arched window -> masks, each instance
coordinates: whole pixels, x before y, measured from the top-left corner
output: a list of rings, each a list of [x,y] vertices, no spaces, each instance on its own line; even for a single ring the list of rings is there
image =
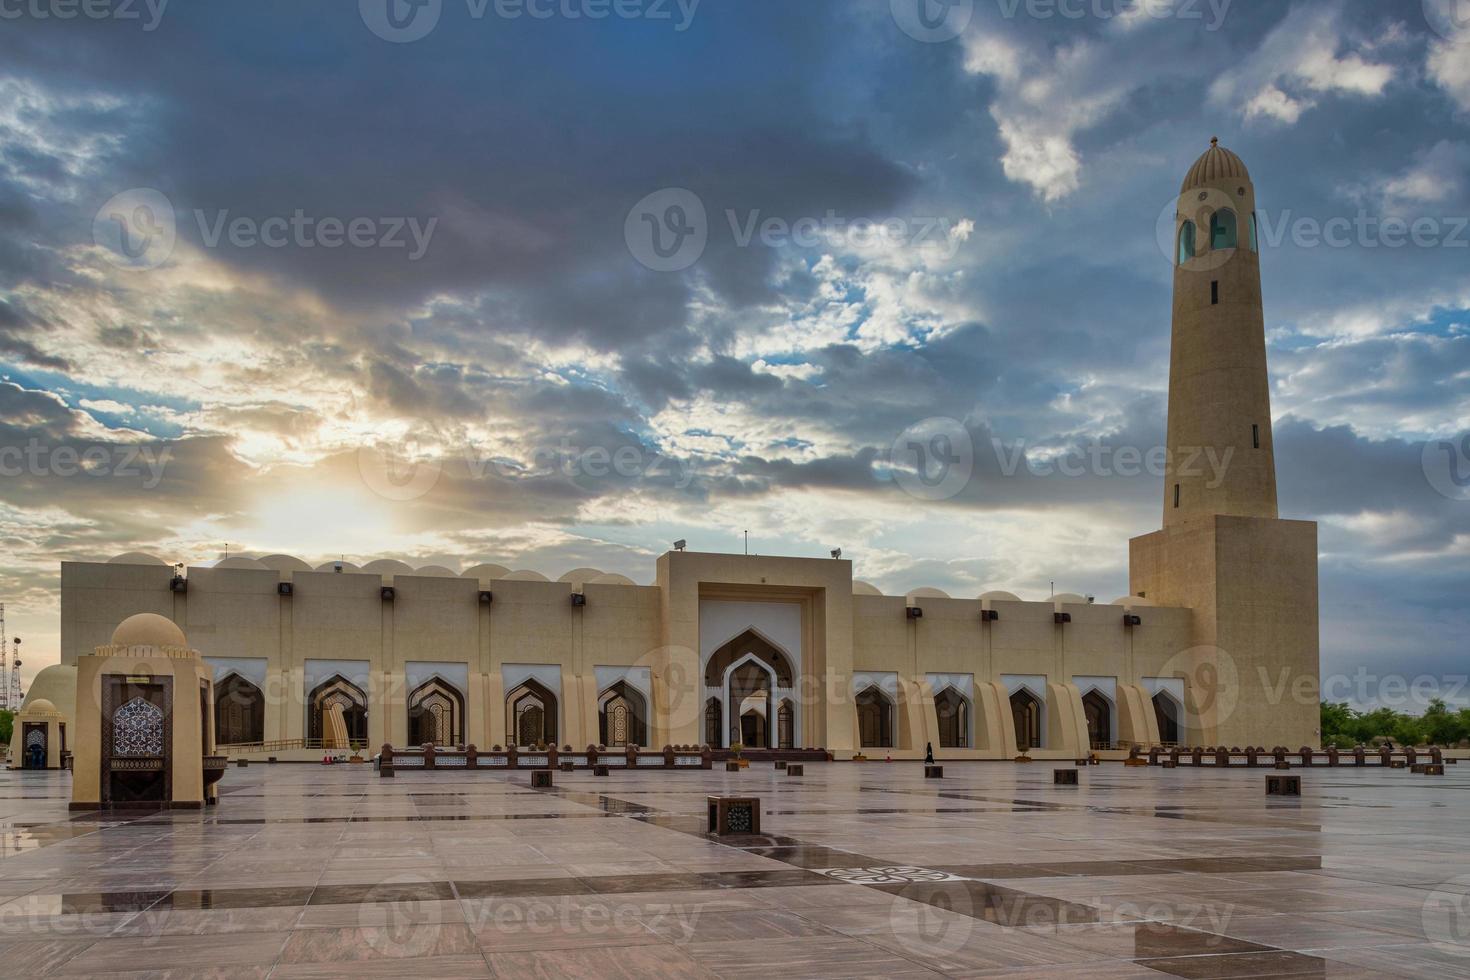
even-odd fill
[[[1112,747],[1112,707],[1106,696],[1094,688],[1081,698],[1088,731],[1089,744],[1092,749],[1108,749]]]
[[[778,748],[788,749],[794,747],[794,706],[790,699],[783,699],[778,709]]]
[[[599,723],[600,743],[609,747],[642,746],[646,744],[646,700],[641,692],[622,681],[618,681],[599,695]]]
[[[316,687],[308,699],[308,738],[321,740],[326,734],[325,714],[335,706],[340,706],[350,742],[355,746],[367,744],[367,699],[361,688],[339,675],[334,676]]]
[[[1181,227],[1178,238],[1177,263],[1181,265],[1194,257],[1196,250],[1196,227],[1193,221],[1186,220]]]
[[[876,685],[870,685],[857,695],[856,702],[861,747],[893,748],[893,740],[892,703]]]
[[[946,748],[969,748],[969,701],[952,687],[947,687],[934,698],[939,734],[940,746]]]
[[[431,678],[413,691],[408,698],[408,741],[411,746],[418,746],[431,743],[437,746],[451,746],[462,743],[464,739],[463,717],[464,713],[463,697],[458,690],[437,678]]]
[[[1259,252],[1258,239],[1258,226],[1256,212],[1251,212],[1249,224],[1249,247],[1252,252]]]
[[[1237,222],[1235,213],[1229,209],[1219,209],[1211,216],[1210,227],[1211,250],[1232,249],[1238,246]]]
[[[722,703],[717,697],[709,697],[705,704],[705,743],[713,748],[724,747],[724,742],[721,734],[722,724]]]
[[[1023,752],[1030,748],[1041,747],[1041,703],[1030,691],[1023,688],[1010,695],[1010,701],[1015,729],[1017,748]]]
[[[557,698],[547,687],[533,679],[529,679],[511,691],[507,698],[507,738],[510,743],[523,747],[554,744],[557,739]]]
[[[215,685],[215,740],[217,746],[261,743],[263,739],[264,696],[259,688],[236,673],[232,673]]]
[[[1180,738],[1179,723],[1179,706],[1172,695],[1166,691],[1158,691],[1152,699],[1161,742],[1168,744],[1177,744]]]

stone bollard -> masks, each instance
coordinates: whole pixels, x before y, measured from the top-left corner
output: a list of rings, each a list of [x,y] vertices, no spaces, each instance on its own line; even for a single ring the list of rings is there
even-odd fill
[[[534,789],[549,789],[553,787],[553,771],[549,769],[538,769],[531,772],[531,787]]]

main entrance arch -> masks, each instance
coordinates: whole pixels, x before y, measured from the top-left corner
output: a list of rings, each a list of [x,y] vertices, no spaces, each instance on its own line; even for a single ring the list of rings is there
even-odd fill
[[[792,747],[795,743],[800,726],[798,702],[795,696],[795,674],[791,658],[778,646],[751,627],[715,650],[705,665],[705,738],[713,747],[727,747],[736,741],[749,748]]]
[[[1089,746],[1093,749],[1110,749],[1112,745],[1112,704],[1102,692],[1093,687],[1081,699],[1088,731]]]

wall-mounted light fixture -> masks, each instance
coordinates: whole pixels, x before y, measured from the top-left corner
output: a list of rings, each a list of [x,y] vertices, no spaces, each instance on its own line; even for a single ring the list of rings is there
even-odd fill
[[[278,595],[282,597],[291,597],[294,592],[293,583],[289,582],[279,582],[277,588]]]
[[[395,599],[396,593],[395,588],[391,586],[382,586],[380,590],[380,596],[383,601],[391,602]]]
[[[571,594],[571,604],[575,607],[584,607],[586,604],[586,598],[584,594],[575,592]]]
[[[996,622],[999,618],[997,610],[982,610],[980,616],[982,622]]]
[[[481,604],[490,604],[493,600],[493,595],[491,591],[487,590],[481,590],[478,594],[478,599]]]
[[[1141,625],[1141,618],[1137,615],[1126,612],[1123,616],[1123,622],[1124,626],[1129,628]]]
[[[1072,622],[1072,618],[1070,613],[1062,612],[1054,612],[1054,623],[1058,625]]]
[[[913,606],[908,606],[906,609],[906,615],[908,619],[913,620],[922,618],[923,612],[921,607]]]

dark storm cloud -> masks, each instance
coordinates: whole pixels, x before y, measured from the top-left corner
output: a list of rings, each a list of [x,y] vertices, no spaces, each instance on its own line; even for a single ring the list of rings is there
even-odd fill
[[[1119,529],[1117,552],[1078,572],[1099,592],[1124,589],[1122,536],[1156,525],[1163,480],[1116,472],[1118,450],[1147,451],[1163,442],[1172,268],[1154,233],[1189,165],[1215,134],[1249,162],[1266,221],[1287,231],[1262,249],[1283,515],[1323,518],[1324,655],[1444,662],[1465,613],[1451,601],[1466,572],[1453,542],[1467,531],[1467,506],[1434,493],[1422,471],[1419,439],[1463,425],[1466,385],[1464,248],[1305,245],[1291,234],[1302,222],[1394,214],[1451,220],[1470,211],[1466,119],[1422,71],[1429,37],[1415,4],[1234,4],[1218,33],[1194,23],[1007,18],[983,2],[965,39],[924,45],[898,32],[886,3],[703,3],[688,32],[651,23],[473,20],[453,1],[430,38],[405,45],[383,43],[360,22],[355,5],[252,4],[171,4],[157,31],[90,21],[8,23],[0,44],[13,112],[0,111],[0,360],[66,374],[57,391],[126,390],[129,403],[179,405],[178,393],[148,390],[157,363],[200,403],[176,410],[177,442],[135,442],[41,392],[0,386],[0,446],[150,445],[175,453],[158,487],[28,473],[0,486],[22,523],[7,531],[12,554],[100,556],[144,545],[168,528],[229,523],[297,479],[360,482],[361,455],[318,432],[337,424],[395,433],[405,421],[442,456],[435,489],[393,513],[441,546],[550,572],[584,562],[648,580],[645,514],[697,523],[713,507],[755,512],[805,493],[867,537],[866,508],[912,501],[886,472],[889,447],[912,424],[938,416],[965,424],[975,475],[953,498],[908,509],[933,533],[1030,519],[1039,546],[1063,556],[1076,544],[1050,538],[1059,516]],[[398,217],[437,222],[421,259],[394,248],[209,247],[200,283],[88,265],[83,256],[99,204],[130,187],[158,187],[175,205],[184,252],[221,219]],[[975,225],[950,264],[735,242],[726,211],[741,219],[936,217]],[[622,237],[627,210],[652,190],[691,188],[709,211],[709,245],[690,270],[658,274],[638,265]],[[1290,17],[1326,11],[1337,37],[1328,55],[1390,66],[1393,79],[1371,95],[1256,56]],[[1014,574],[1019,555],[937,559],[888,540],[884,584],[985,582]],[[1077,156],[1076,190],[1047,198],[1040,163],[1008,170],[1006,123],[1028,126]],[[911,279],[932,303],[936,334],[857,335],[879,304]],[[664,471],[595,476],[573,463],[589,450],[674,458]],[[1305,108],[1294,123],[1244,115],[1254,85],[1275,81]],[[1430,608],[1430,625],[1407,641],[1373,634],[1370,598],[1402,617]],[[1014,78],[975,69],[971,42],[1003,43],[1018,65]],[[845,342],[807,338],[801,324],[824,315],[853,327]],[[246,435],[291,448],[290,460],[245,457]],[[1217,79],[1245,67],[1227,99],[1210,94]],[[618,546],[591,539],[609,526],[630,528]],[[1082,466],[1070,477],[1045,464],[1060,457]]]

